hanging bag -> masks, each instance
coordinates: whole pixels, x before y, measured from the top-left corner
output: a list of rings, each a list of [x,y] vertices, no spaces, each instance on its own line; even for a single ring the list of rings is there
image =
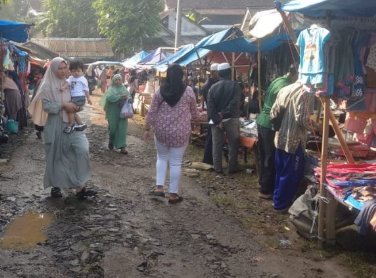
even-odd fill
[[[132,106],[131,102],[127,99],[124,103],[121,109],[120,116],[120,118],[133,118],[133,114],[134,115]]]

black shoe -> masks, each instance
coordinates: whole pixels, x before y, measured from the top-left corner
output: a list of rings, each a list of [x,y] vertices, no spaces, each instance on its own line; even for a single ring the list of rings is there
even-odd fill
[[[97,195],[97,191],[92,190],[88,190],[85,188],[82,189],[82,190],[76,193],[76,197],[80,199],[85,199],[87,197],[92,197]]]
[[[109,142],[108,147],[111,151],[112,150],[114,149],[114,146],[112,142]]]
[[[74,130],[79,131],[83,131],[87,128],[87,124],[83,123],[79,124],[77,124],[74,126]]]
[[[162,191],[157,191],[156,190],[149,192],[150,197],[151,196],[160,197],[165,197],[165,193]]]
[[[71,126],[67,125],[69,126],[65,127],[63,131],[65,131],[63,132],[68,134],[72,133],[75,129],[75,124],[74,124]]]
[[[179,195],[177,199],[169,199],[168,203],[171,204],[175,204],[179,203],[183,201],[183,197],[180,196]]]
[[[63,196],[60,188],[56,187],[53,187],[51,190],[51,197],[57,198],[61,198]]]
[[[36,134],[37,138],[39,139],[43,138],[42,137],[41,131],[37,131]]]
[[[123,154],[126,154],[127,156],[128,152],[125,147],[122,147],[120,152]]]

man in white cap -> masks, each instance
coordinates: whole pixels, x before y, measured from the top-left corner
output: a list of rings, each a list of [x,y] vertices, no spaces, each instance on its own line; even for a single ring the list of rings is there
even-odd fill
[[[208,117],[212,125],[213,147],[213,156],[214,168],[217,173],[223,174],[222,159],[222,151],[224,135],[226,134],[229,144],[229,174],[237,172],[237,163],[238,149],[239,131],[240,101],[241,89],[238,83],[235,81],[230,80],[231,68],[228,63],[223,63],[218,66],[218,72],[220,79],[220,81],[213,85],[209,91],[208,100]]]
[[[203,107],[207,107],[207,99],[209,91],[212,86],[213,85],[219,81],[218,70],[218,65],[219,64],[215,63],[210,66],[210,74],[206,82],[202,88],[201,90],[203,98]],[[213,151],[212,136],[211,127],[209,126],[206,138],[204,153],[203,162],[208,164],[213,165]]]

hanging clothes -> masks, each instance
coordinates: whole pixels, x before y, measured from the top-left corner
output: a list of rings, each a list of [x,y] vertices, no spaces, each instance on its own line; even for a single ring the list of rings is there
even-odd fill
[[[332,34],[325,28],[314,27],[303,30],[298,37],[297,44],[300,48],[300,60],[299,71],[300,75],[299,77],[303,84],[317,85],[325,83],[325,69],[324,46],[325,44]]]

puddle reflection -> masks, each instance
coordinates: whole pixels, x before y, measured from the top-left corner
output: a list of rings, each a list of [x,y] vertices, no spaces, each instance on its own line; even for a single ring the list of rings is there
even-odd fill
[[[43,214],[32,212],[27,212],[26,214],[20,217],[16,217],[14,221],[10,224],[6,230],[4,235],[1,239],[0,243],[0,247],[5,249],[20,250],[30,249],[34,247],[39,243],[46,241],[46,236],[44,231],[51,223],[53,217],[49,214]]]

